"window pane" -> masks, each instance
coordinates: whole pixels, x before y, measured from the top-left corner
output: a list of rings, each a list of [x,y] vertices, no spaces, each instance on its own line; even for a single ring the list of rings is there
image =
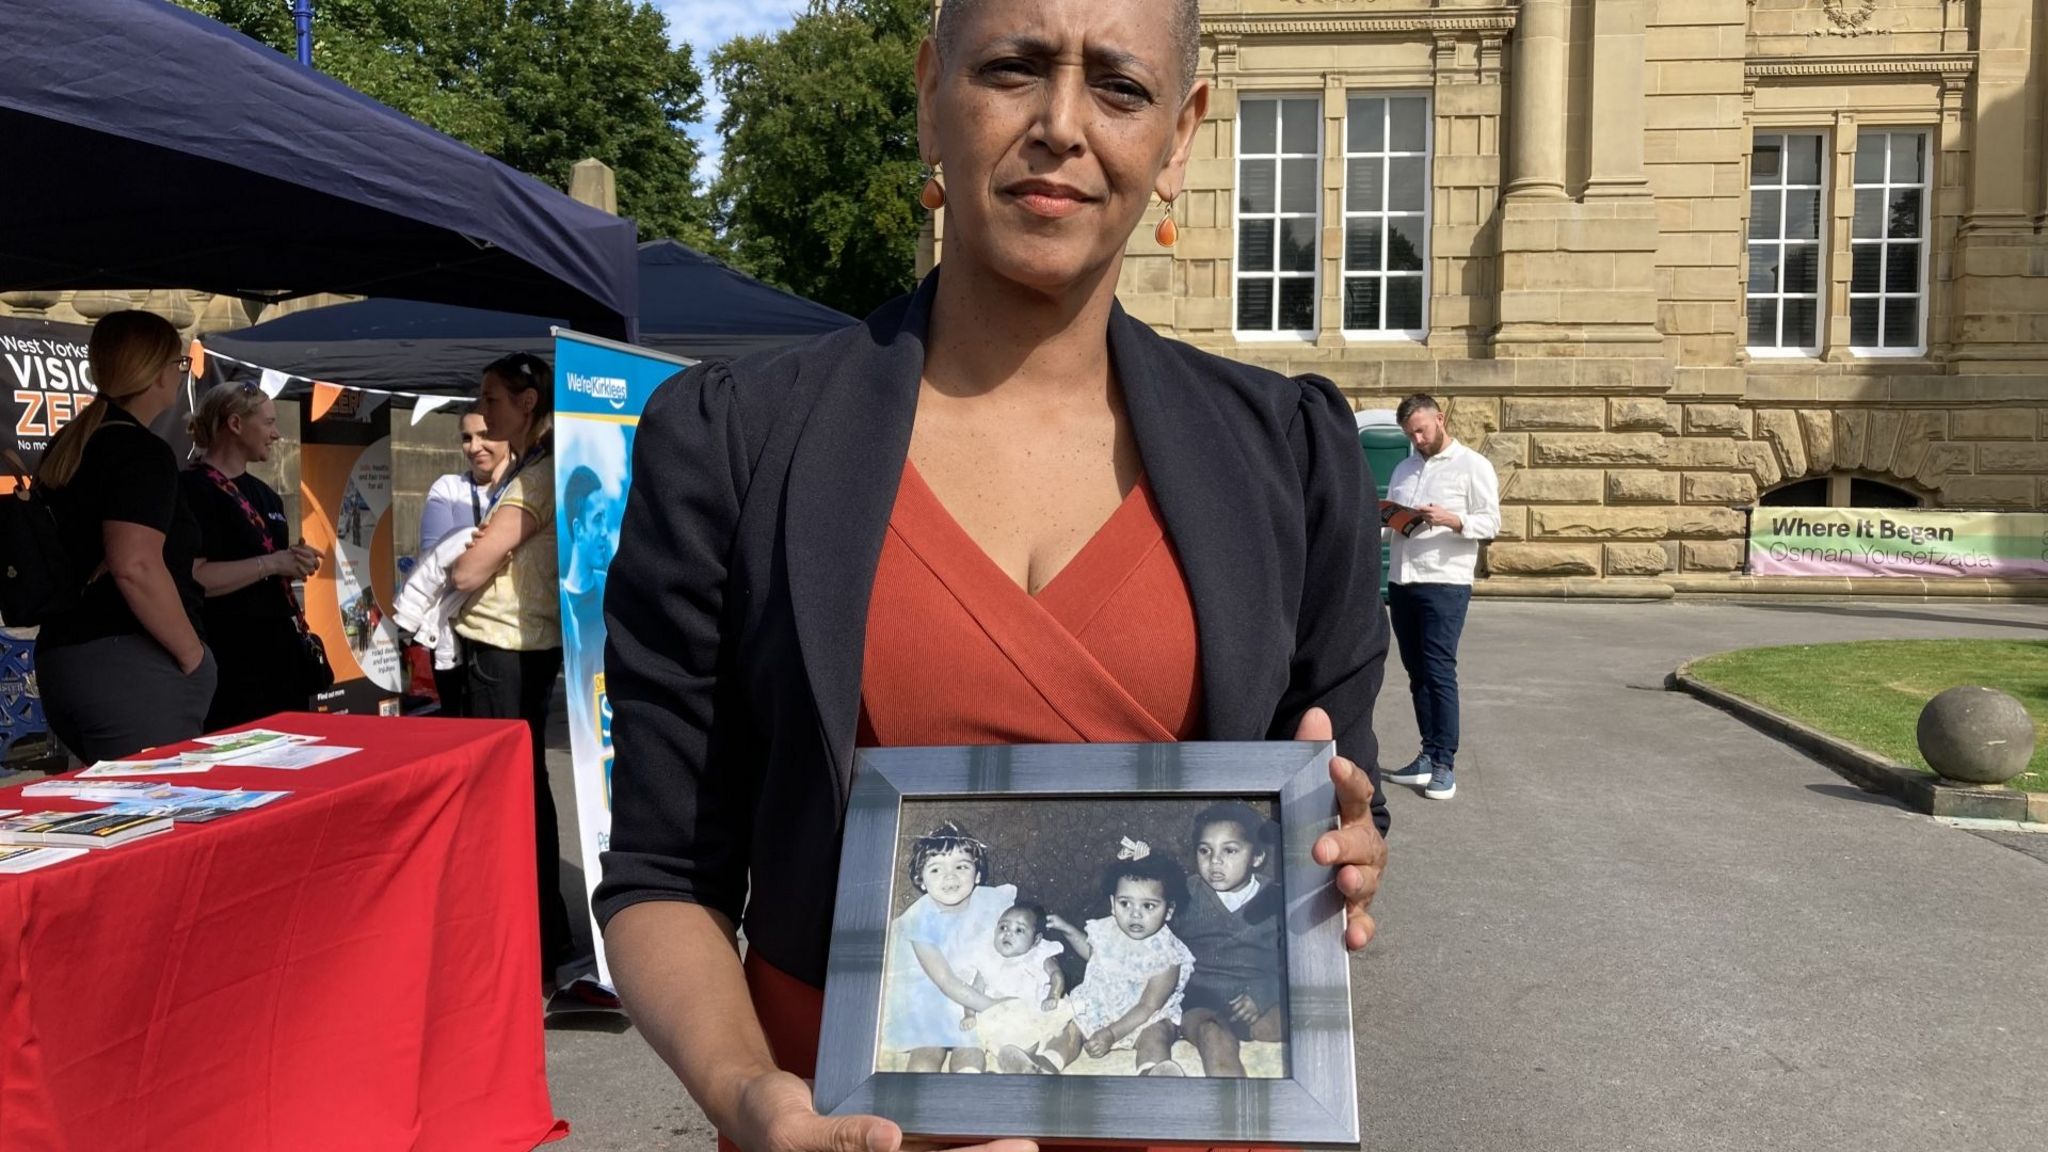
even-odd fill
[[[1852,276],[1851,291],[1860,293],[1880,291],[1883,245],[1857,245],[1852,248]]]
[[[1239,154],[1270,154],[1275,151],[1278,104],[1274,100],[1250,99],[1241,102]]]
[[[1348,204],[1351,211],[1382,211],[1383,207],[1385,161],[1378,158],[1352,159],[1347,164]]]
[[[1819,190],[1791,191],[1786,192],[1785,238],[1816,239],[1819,235],[1821,195]]]
[[[1282,161],[1281,210],[1287,212],[1303,212],[1312,213],[1317,210],[1317,197],[1319,181],[1317,177],[1318,161],[1313,159],[1291,159]]]
[[[1423,264],[1422,255],[1425,243],[1421,216],[1389,216],[1387,220],[1386,267],[1391,271],[1421,271]]]
[[[1237,327],[1242,330],[1261,331],[1272,331],[1273,281],[1269,278],[1255,278],[1239,279],[1237,283]]]
[[[1778,290],[1778,268],[1781,250],[1778,245],[1750,243],[1749,248],[1749,265],[1747,290],[1751,292],[1774,292]]]
[[[1883,348],[1912,348],[1918,345],[1918,301],[1910,298],[1890,298],[1884,301],[1883,338]]]
[[[1883,183],[1885,170],[1885,145],[1888,137],[1882,134],[1863,133],[1858,136],[1857,150],[1854,167],[1854,182],[1859,185]]]
[[[1385,136],[1385,100],[1380,98],[1353,97],[1349,102],[1347,122],[1347,150],[1353,152],[1380,152],[1384,150]]]
[[[1892,182],[1899,183],[1917,184],[1923,182],[1924,156],[1926,138],[1918,134],[1902,134],[1891,135],[1891,154],[1890,173]]]
[[[1888,210],[1888,236],[1892,238],[1918,238],[1922,234],[1920,230],[1922,192],[1918,189],[1895,189],[1891,192]]]
[[[1782,301],[1783,317],[1782,341],[1784,347],[1797,348],[1811,348],[1817,346],[1817,303],[1811,299],[1788,299]]]
[[[1393,211],[1406,211],[1419,212],[1424,210],[1426,190],[1425,158],[1419,157],[1395,157],[1389,161],[1388,210]]]
[[[1346,268],[1351,271],[1377,271],[1381,269],[1382,237],[1382,218],[1351,218],[1345,222],[1346,248]]]
[[[1785,159],[1786,185],[1818,185],[1820,181],[1820,158],[1819,137],[1812,135],[1787,136]]]
[[[1882,189],[1858,189],[1855,194],[1855,208],[1852,235],[1858,239],[1872,239],[1881,238],[1884,209]]]
[[[1317,113],[1318,105],[1315,100],[1290,99],[1283,102],[1282,144],[1284,152],[1291,153],[1317,154],[1319,117]]]
[[[1781,209],[1781,193],[1774,191],[1752,191],[1749,228],[1749,236],[1754,239],[1777,239],[1780,235]]]
[[[1389,101],[1391,125],[1389,151],[1400,152],[1423,152],[1426,146],[1426,102],[1419,98],[1400,98]]]
[[[1317,223],[1313,218],[1289,218],[1281,221],[1281,233],[1280,268],[1284,271],[1315,271]]]
[[[1748,301],[1749,317],[1748,345],[1752,347],[1776,347],[1777,300],[1764,298],[1752,298]]]
[[[1238,204],[1240,212],[1269,213],[1275,211],[1275,160],[1247,160],[1240,163]]]
[[[1876,347],[1878,342],[1880,302],[1877,298],[1854,299],[1850,300],[1851,344],[1856,347]]]
[[[1279,281],[1280,289],[1278,329],[1282,331],[1306,331],[1314,329],[1315,283],[1312,278],[1286,278]]]
[[[1421,277],[1390,277],[1386,283],[1386,297],[1387,329],[1393,331],[1417,331],[1423,328],[1422,312]]]
[[[1781,184],[1782,164],[1782,136],[1759,136],[1754,141],[1752,163],[1752,185]]]
[[[1346,278],[1344,298],[1344,327],[1348,329],[1377,330],[1382,325],[1379,312],[1382,280],[1377,277]]]
[[[1886,246],[1888,251],[1885,280],[1886,292],[1917,294],[1920,289],[1919,280],[1920,258],[1918,243],[1894,243]]]
[[[1274,267],[1274,255],[1275,225],[1272,220],[1253,220],[1247,219],[1240,222],[1240,246],[1239,250],[1240,270],[1248,272],[1261,271],[1271,271]]]
[[[1817,293],[1819,260],[1818,246],[1812,245],[1786,245],[1785,253],[1784,293]]]

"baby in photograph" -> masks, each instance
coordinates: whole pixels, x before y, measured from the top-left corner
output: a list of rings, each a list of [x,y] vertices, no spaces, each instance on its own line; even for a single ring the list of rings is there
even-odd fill
[[[1012,1045],[998,1049],[998,1065],[1004,1072],[1062,1072],[1083,1052],[1098,1060],[1116,1049],[1133,1049],[1137,1075],[1185,1076],[1171,1052],[1181,1019],[1182,994],[1193,967],[1193,956],[1168,925],[1184,888],[1178,864],[1152,853],[1145,843],[1125,839],[1117,860],[1104,869],[1102,891],[1110,915],[1087,921],[1081,930],[1058,916],[1048,916],[1047,925],[1062,935],[1086,964],[1085,976],[1059,1006],[1070,1016],[1059,1030],[1034,1048]]]
[[[1194,874],[1184,877],[1186,899],[1175,922],[1180,938],[1194,956],[1194,968],[1184,991],[1181,1033],[1199,1053],[1205,1075],[1241,1077],[1247,1074],[1241,1048],[1245,1041],[1278,1042],[1285,1036],[1282,938],[1284,904],[1280,888],[1260,876],[1278,837],[1274,824],[1243,803],[1223,802],[1204,809],[1193,823]]]
[[[968,979],[978,971],[969,958],[988,946],[1002,917],[1017,903],[1015,885],[988,886],[988,847],[959,826],[947,821],[912,842],[908,877],[921,895],[891,925],[881,1026],[881,1047],[904,1054],[903,1069],[912,1072],[983,1072],[986,1065],[981,1046],[961,1026],[962,1009],[982,1013],[995,1005],[997,998],[975,988]]]
[[[1024,1053],[1064,1025],[1066,1017],[1060,1011],[1066,983],[1057,958],[1066,950],[1060,943],[1044,938],[1048,915],[1041,905],[1024,899],[1003,913],[990,938],[964,958],[959,974],[968,979],[971,987],[996,1002],[981,1013],[970,1009],[963,1014],[960,1028],[972,1034],[983,1051],[985,1061],[993,1059],[1000,1065],[1002,1052],[1011,1050],[1010,1063],[1029,1062]]]

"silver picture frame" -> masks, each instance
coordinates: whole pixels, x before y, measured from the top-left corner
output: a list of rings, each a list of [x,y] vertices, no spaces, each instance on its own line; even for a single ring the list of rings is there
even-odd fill
[[[957,1141],[1013,1136],[1066,1140],[1333,1148],[1358,1146],[1360,1135],[1348,958],[1343,942],[1344,910],[1328,869],[1310,857],[1314,841],[1337,824],[1335,795],[1328,771],[1335,744],[1275,741],[1250,743],[1098,744],[871,749],[858,754],[847,814],[831,941],[814,1098],[820,1113],[884,1115],[913,1137]],[[877,1071],[877,1045],[894,886],[903,873],[898,836],[906,799],[1071,799],[1182,796],[1273,800],[1280,834],[1278,868],[1285,910],[1286,1068],[1277,1078],[987,1075]]]

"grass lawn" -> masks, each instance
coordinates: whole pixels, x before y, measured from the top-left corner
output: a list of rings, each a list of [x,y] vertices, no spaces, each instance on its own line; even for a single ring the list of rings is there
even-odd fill
[[[1858,642],[1746,649],[1700,659],[1691,668],[1699,679],[1901,763],[1928,770],[1917,749],[1915,733],[1919,712],[1934,694],[1956,685],[1975,684],[1999,689],[2019,698],[2035,722],[2036,746],[2028,771],[2009,783],[2031,792],[2048,792],[2048,641],[1958,640],[1862,641]]]

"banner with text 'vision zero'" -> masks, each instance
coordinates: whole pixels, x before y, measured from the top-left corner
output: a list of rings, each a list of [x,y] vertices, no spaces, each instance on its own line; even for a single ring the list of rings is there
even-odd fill
[[[632,451],[640,416],[654,389],[691,362],[559,329],[555,330],[555,484],[564,669],[582,861],[587,890],[593,891],[601,876],[600,855],[609,845],[611,818],[611,715],[605,688],[603,661],[606,635],[603,607],[605,579],[619,540],[619,522],[631,480]],[[600,933],[592,923],[600,982],[611,985]]]
[[[1755,575],[1812,576],[2034,579],[2048,578],[2048,514],[1975,511],[1860,508],[1811,508],[1760,506],[1751,511],[1748,570]]]

